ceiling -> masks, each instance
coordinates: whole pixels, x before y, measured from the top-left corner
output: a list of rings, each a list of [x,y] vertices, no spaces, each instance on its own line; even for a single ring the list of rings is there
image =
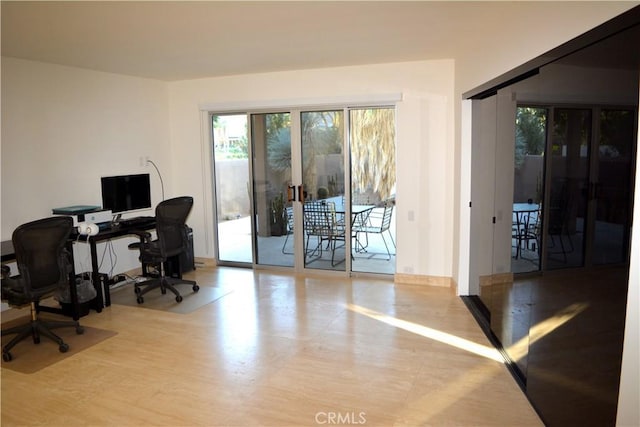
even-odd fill
[[[500,45],[506,34],[533,34],[543,38],[540,22],[566,22],[581,13],[581,2],[568,2],[549,13],[549,2],[375,1],[286,1],[282,2],[218,1],[75,1],[65,2],[1,1],[1,55],[121,74],[171,81],[217,76],[377,63],[457,58]],[[607,2],[602,2],[603,15],[614,16],[625,7],[618,5],[607,12]]]

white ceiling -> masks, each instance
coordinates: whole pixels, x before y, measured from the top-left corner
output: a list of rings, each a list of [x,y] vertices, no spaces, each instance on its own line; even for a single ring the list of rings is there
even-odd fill
[[[581,13],[582,2],[568,2],[561,7],[555,2],[545,2],[377,1],[336,2],[318,1],[251,2],[247,1],[176,1],[109,1],[105,2],[83,1],[59,2],[1,1],[2,56],[7,56],[169,81],[227,75],[390,62],[457,58],[498,47],[506,34],[517,37],[544,37],[544,25],[548,22],[567,22]],[[634,6],[636,2],[589,2],[591,7],[602,7],[602,15],[608,18]]]

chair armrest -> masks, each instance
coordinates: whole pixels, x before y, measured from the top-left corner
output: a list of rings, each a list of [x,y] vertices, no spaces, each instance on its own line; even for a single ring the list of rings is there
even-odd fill
[[[138,236],[145,241],[147,241],[151,240],[152,236],[152,235],[150,232],[142,230],[132,230],[131,229],[130,234],[134,234]]]
[[[131,243],[128,246],[129,249],[136,250],[140,250],[141,246],[141,245],[150,243],[152,240],[152,236],[150,232],[142,230],[133,230],[129,233],[136,235],[140,237],[140,241]]]

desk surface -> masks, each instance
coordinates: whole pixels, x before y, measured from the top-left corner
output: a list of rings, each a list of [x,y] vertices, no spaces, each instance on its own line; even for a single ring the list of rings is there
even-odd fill
[[[155,217],[149,217],[147,221],[133,225],[119,225],[110,227],[100,231],[97,236],[91,236],[90,239],[101,241],[130,234],[134,230],[147,230],[155,228]],[[11,240],[0,241],[1,262],[10,261],[15,259],[15,251]],[[87,241],[87,236],[80,236],[75,230],[70,236],[70,240],[76,241],[78,240]]]
[[[137,230],[146,231],[155,228],[156,220],[155,222],[155,217],[145,217],[146,221],[133,224],[128,224],[124,223],[112,225],[111,226],[100,230],[98,234],[94,236],[79,235],[75,230],[71,235],[71,239],[75,241],[79,240],[83,242],[90,241],[97,242],[132,234],[132,232]]]

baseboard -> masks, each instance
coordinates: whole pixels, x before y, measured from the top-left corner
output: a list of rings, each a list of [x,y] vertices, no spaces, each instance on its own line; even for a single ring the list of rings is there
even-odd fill
[[[490,286],[498,284],[513,283],[514,277],[512,271],[507,273],[503,273],[481,276],[479,278],[479,284],[481,288],[486,286]]]
[[[398,273],[394,275],[394,282],[398,283],[414,285],[431,286],[442,287],[446,288],[455,289],[453,279],[449,277],[439,276],[416,275],[408,274],[398,274]]]
[[[212,268],[216,267],[216,260],[212,258],[209,258],[195,257],[195,264],[197,269],[199,267]]]

